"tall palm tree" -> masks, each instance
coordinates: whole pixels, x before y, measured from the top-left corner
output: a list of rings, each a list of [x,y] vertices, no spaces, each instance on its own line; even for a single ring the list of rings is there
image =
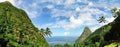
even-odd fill
[[[45,31],[45,33],[46,35],[51,37],[52,32],[51,32],[49,28],[47,27]]]
[[[99,17],[98,21],[100,24],[101,22],[103,26],[103,23],[107,22],[106,21],[104,16],[100,16],[102,17]],[[101,35],[100,33],[101,39],[100,41],[102,42],[104,39],[102,35],[104,32],[104,26],[102,29]]]
[[[102,17],[99,17],[98,21],[100,22],[98,23],[105,23],[106,21],[104,16],[100,16]]]

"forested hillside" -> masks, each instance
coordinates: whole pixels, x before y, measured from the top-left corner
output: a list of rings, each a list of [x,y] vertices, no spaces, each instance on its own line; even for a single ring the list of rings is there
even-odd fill
[[[32,23],[25,11],[21,9],[19,9],[13,6],[10,2],[6,1],[7,2],[1,2],[0,5],[0,47],[49,47],[49,46],[44,37],[40,31],[41,30],[37,30],[39,29],[35,27]]]

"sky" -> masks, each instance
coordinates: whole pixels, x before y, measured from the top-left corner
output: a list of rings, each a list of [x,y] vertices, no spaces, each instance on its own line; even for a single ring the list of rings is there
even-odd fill
[[[117,7],[115,8],[120,8],[120,0],[7,0],[8,1],[12,3],[12,4],[18,8],[25,10],[32,22],[36,27],[40,29],[43,28],[49,27],[51,30],[53,34],[51,35],[54,36],[80,36],[86,26],[89,27],[92,32],[96,31],[95,30],[103,25],[107,24],[113,21],[115,19],[112,16],[111,9]],[[98,23],[97,19],[101,16],[105,16],[106,20],[106,23],[102,24]],[[2,2],[7,1],[5,0],[0,0],[0,2]]]

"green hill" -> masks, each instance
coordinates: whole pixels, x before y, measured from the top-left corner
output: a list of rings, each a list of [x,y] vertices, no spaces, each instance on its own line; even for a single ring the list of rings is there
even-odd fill
[[[120,40],[120,11],[118,11],[114,14],[117,15],[116,19],[112,22],[108,24],[101,27],[94,32],[88,37],[86,39],[84,42],[85,47],[86,46],[95,47],[105,47],[103,46],[108,45],[112,43],[116,43],[116,45],[119,44]]]
[[[96,30],[95,32],[94,32],[90,36],[87,37],[86,40],[84,41],[86,44],[92,45],[92,44],[99,45],[99,46],[96,47],[98,47],[101,45],[106,41],[102,40],[102,37],[104,37],[105,34],[109,32],[109,30],[111,29],[111,25],[112,23],[109,23],[108,25],[106,25]],[[103,28],[104,28],[104,31]],[[102,40],[102,41],[101,40]],[[101,43],[101,44],[100,43]]]
[[[88,27],[85,27],[84,31],[83,32],[80,37],[75,41],[77,42],[82,42],[92,33]]]
[[[12,4],[7,1],[5,2],[1,2],[0,5],[0,47],[49,47],[49,46],[41,32],[38,30],[39,29],[35,27],[32,23],[25,11],[17,8],[12,5]]]

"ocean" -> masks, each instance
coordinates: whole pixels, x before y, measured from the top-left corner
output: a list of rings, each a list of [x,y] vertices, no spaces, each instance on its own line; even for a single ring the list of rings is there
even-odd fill
[[[76,42],[74,41],[79,37],[71,36],[53,36],[51,37],[46,37],[46,39],[49,44],[49,45],[53,46],[57,44],[62,44],[62,45],[66,43],[72,44]]]

